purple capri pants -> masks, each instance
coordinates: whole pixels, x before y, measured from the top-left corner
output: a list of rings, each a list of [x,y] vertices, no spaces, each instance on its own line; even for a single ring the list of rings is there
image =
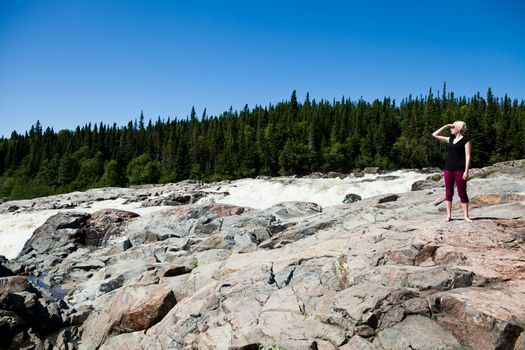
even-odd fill
[[[453,196],[454,192],[454,183],[456,183],[458,195],[460,197],[461,203],[468,203],[469,201],[466,190],[467,185],[467,181],[463,179],[463,175],[464,171],[460,170],[458,171],[454,171],[444,170],[446,201],[452,201]]]

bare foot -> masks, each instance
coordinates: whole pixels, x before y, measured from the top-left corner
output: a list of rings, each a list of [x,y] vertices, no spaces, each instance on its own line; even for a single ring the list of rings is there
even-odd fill
[[[465,217],[465,221],[471,223],[469,222],[473,222],[473,220],[468,217]]]
[[[451,217],[448,217],[444,220],[447,222],[451,221]]]

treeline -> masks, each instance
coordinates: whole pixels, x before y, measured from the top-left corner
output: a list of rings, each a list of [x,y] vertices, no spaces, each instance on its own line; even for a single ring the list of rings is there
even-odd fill
[[[336,171],[345,172],[368,166],[377,166],[384,169],[415,168],[443,165],[447,146],[431,138],[431,133],[444,124],[463,119],[468,127],[467,135],[472,139],[472,166],[479,167],[503,160],[525,158],[525,102],[507,97],[495,98],[490,88],[485,96],[455,97],[453,93],[447,93],[446,84],[436,97],[430,89],[428,96],[404,99],[398,106],[391,98],[370,102],[345,99],[331,101],[310,99],[309,94],[301,104],[293,91],[290,100],[266,107],[258,106],[237,111],[230,110],[218,116],[208,116],[205,111],[199,119],[193,108],[190,116],[181,120],[158,120],[145,123],[144,115],[122,127],[100,123],[57,132],[50,128],[43,129],[38,121],[24,136],[13,132],[9,139],[0,139],[0,198],[4,200],[34,197],[104,186],[123,186],[139,184],[176,182],[185,179],[198,179],[206,181],[268,175],[304,174],[316,171]]]

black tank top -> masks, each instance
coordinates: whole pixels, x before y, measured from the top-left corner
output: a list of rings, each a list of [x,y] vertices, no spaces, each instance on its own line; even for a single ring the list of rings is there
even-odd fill
[[[445,170],[456,171],[460,170],[463,171],[465,170],[466,161],[465,148],[465,143],[469,142],[469,138],[465,136],[455,144],[454,143],[455,136],[453,135],[449,137],[448,148],[448,155],[446,163],[444,168]]]

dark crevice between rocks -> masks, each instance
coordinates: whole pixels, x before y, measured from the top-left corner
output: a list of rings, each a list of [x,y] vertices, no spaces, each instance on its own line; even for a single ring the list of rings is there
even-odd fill
[[[291,270],[288,275],[285,281],[285,286],[288,286],[291,281],[292,277],[293,279],[293,273],[294,275],[295,268]]]
[[[525,341],[521,340],[520,339],[523,333],[523,328],[517,325],[513,324],[507,324],[504,330],[501,338],[501,342],[496,347],[496,349],[523,349],[523,344]],[[519,340],[521,344],[516,344]]]
[[[379,318],[375,312],[372,312],[365,320],[365,324],[373,329],[376,329],[378,325],[379,321]]]
[[[163,277],[173,277],[189,273],[193,270],[190,267],[186,266],[177,266],[167,270],[163,275]]]
[[[273,269],[273,263],[270,267],[270,271],[269,272],[270,276],[269,277],[268,284],[274,284],[278,287],[277,283],[275,279],[275,275]]]
[[[232,287],[232,284],[228,283],[224,283],[219,287],[219,291],[221,291],[222,293],[223,288],[228,288]]]
[[[15,275],[15,274],[8,264],[9,264],[9,260],[4,256],[0,255],[0,278],[2,277],[6,277]]]
[[[388,261],[388,259],[383,255],[379,257],[376,261],[375,265],[376,267],[381,265],[385,265]]]
[[[428,300],[430,311],[430,312],[432,319],[434,316],[443,312],[443,308],[442,301],[441,297],[438,297],[434,299],[433,302],[430,300]]]
[[[512,349],[523,349],[525,344],[525,333],[523,328],[519,327],[517,334],[516,332],[515,337],[511,342],[509,348]]]
[[[304,303],[297,293],[292,287],[291,289],[296,297],[296,300],[298,304],[299,310],[301,311],[302,315],[306,317],[307,315],[305,305]]]
[[[245,345],[242,346],[234,349],[239,350],[258,350],[263,349],[263,346],[261,344],[257,343],[254,343]]]
[[[434,311],[430,300],[427,297],[427,303],[429,312],[429,316],[430,318],[434,318]]]
[[[220,233],[222,232],[223,222],[224,224],[224,219],[222,218],[218,220],[219,222],[218,232]]]
[[[257,245],[261,243],[262,241],[263,240],[259,239],[255,233],[251,232],[252,233],[247,233],[247,234],[249,237],[251,241],[252,242]]]

